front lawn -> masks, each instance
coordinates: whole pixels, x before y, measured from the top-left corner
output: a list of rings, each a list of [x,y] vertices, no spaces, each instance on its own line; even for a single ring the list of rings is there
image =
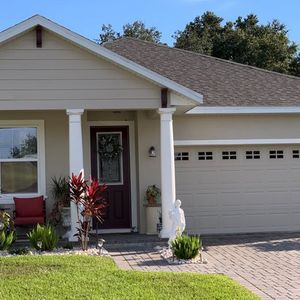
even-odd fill
[[[0,259],[0,299],[35,299],[133,299],[238,299],[260,299],[224,275],[207,275],[180,273],[126,271],[118,269],[110,258],[105,258],[86,256],[19,256]]]

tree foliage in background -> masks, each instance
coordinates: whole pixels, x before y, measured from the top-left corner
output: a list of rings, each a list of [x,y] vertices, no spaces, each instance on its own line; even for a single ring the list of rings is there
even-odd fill
[[[290,68],[289,72],[291,75],[300,76],[300,53],[298,53],[296,57],[293,58],[290,64]]]
[[[174,46],[179,48],[213,56],[274,71],[296,75],[300,76],[300,58],[297,54],[297,45],[289,40],[287,28],[276,19],[266,25],[260,24],[257,16],[253,14],[249,14],[246,18],[238,17],[236,21],[223,23],[223,18],[219,17],[212,12],[206,12],[201,16],[197,17],[185,27],[184,31],[177,31],[174,36],[175,40]]]
[[[37,137],[33,135],[28,134],[20,146],[20,147],[15,146],[11,148],[10,154],[12,158],[23,158],[27,156],[37,155]]]
[[[106,42],[114,40],[121,37],[131,37],[139,39],[156,43],[159,43],[161,39],[161,33],[156,27],[152,27],[148,28],[145,25],[142,21],[136,21],[132,23],[128,23],[123,26],[123,32],[121,33],[114,30],[111,24],[105,25],[104,23],[101,28],[101,32],[99,35],[98,43],[102,44]]]

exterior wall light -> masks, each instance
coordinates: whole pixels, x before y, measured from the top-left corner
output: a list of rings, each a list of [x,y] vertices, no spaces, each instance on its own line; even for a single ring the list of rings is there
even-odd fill
[[[153,157],[151,158],[156,157],[156,151],[154,146],[151,146],[148,151],[148,153],[149,157]]]

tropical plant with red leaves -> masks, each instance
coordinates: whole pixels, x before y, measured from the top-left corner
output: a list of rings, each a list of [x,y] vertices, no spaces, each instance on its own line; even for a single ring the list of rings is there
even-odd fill
[[[73,203],[75,203],[77,210],[78,223],[79,225],[77,229],[78,233],[76,234],[80,240],[81,244],[83,250],[87,250],[88,246],[88,241],[89,233],[91,228],[91,224],[92,218],[96,218],[99,222],[103,222],[103,217],[107,204],[103,196],[103,194],[108,187],[105,185],[100,185],[99,181],[95,179],[88,181],[84,179],[83,172],[79,172],[81,174],[77,175],[72,174],[69,185],[70,187],[70,198]]]

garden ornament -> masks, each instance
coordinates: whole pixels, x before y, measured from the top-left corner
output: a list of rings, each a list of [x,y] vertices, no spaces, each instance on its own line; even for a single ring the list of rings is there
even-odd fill
[[[172,221],[172,226],[170,236],[168,242],[170,248],[172,241],[176,239],[177,236],[181,236],[186,226],[185,215],[183,209],[181,209],[181,202],[180,200],[176,200],[173,209],[169,211],[169,215]]]

